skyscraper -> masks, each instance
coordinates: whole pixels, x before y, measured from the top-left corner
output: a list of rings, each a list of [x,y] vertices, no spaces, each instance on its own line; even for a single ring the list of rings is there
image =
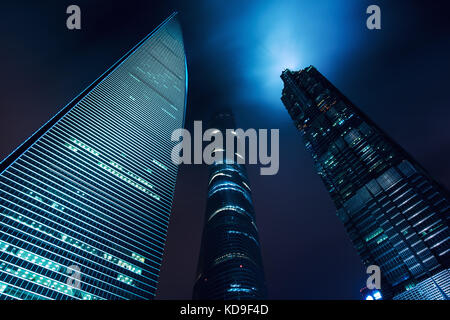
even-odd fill
[[[180,26],[174,13],[21,145],[0,164],[0,299],[151,299],[155,294],[170,214],[178,167],[172,163],[170,155],[174,143],[170,139],[172,131],[184,125],[187,83],[186,61]]]
[[[449,235],[448,222],[450,209],[448,191],[433,180],[419,164],[365,115],[311,65],[297,72],[286,70],[281,75],[284,85],[281,99],[302,136],[307,149],[312,155],[318,172],[337,209],[337,215],[343,223],[352,242],[365,265],[378,265],[381,269],[383,298],[400,299],[448,299],[450,291],[449,254]]]
[[[222,152],[224,161],[218,161],[210,166],[210,172],[205,220],[197,276],[194,288],[193,299],[215,300],[262,299],[266,297],[266,288],[259,241],[249,183],[244,166],[237,163],[236,158],[226,159],[226,149],[216,150],[214,152]],[[221,131],[224,137],[226,129],[235,129],[234,119],[231,113],[224,111],[215,115],[210,123],[210,127]]]

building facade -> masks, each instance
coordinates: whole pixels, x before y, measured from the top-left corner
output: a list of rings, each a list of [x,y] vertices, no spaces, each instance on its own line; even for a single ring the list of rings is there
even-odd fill
[[[231,300],[262,299],[266,298],[266,288],[259,240],[251,194],[250,184],[244,166],[237,163],[236,156],[231,159],[226,159],[226,149],[216,150],[214,152],[222,152],[224,161],[215,161],[210,167],[210,171],[205,219],[198,269],[193,295],[193,299],[212,300]],[[226,129],[235,129],[234,118],[230,112],[220,112],[213,117],[210,127],[221,131],[224,137]]]
[[[155,294],[170,214],[178,167],[172,163],[170,155],[174,143],[170,139],[172,131],[184,126],[187,83],[186,61],[180,25],[174,13],[20,146],[0,164],[0,299],[151,299]]]
[[[344,225],[365,266],[378,265],[381,269],[383,298],[406,299],[448,299],[450,291],[449,256],[449,231],[448,224],[450,208],[448,191],[431,178],[419,164],[365,115],[321,74],[313,66],[296,72],[285,70],[281,75],[284,85],[281,99],[302,136],[307,150],[311,153],[315,163],[315,168],[322,179],[337,209],[337,215]]]

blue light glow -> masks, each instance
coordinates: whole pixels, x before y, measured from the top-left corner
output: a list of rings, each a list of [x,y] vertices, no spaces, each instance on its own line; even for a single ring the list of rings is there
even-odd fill
[[[221,36],[225,40],[233,39],[229,49],[230,56],[236,56],[235,62],[237,69],[242,76],[237,79],[234,87],[238,90],[237,94],[238,98],[251,102],[256,102],[259,106],[263,103],[277,110],[282,114],[283,109],[279,105],[280,94],[282,89],[281,72],[287,68],[295,70],[314,65],[327,74],[333,74],[347,56],[347,53],[356,47],[359,40],[358,31],[362,28],[356,25],[355,19],[348,19],[358,7],[355,3],[325,0],[321,1],[302,1],[286,0],[288,1],[257,2],[253,4],[248,4],[244,14],[236,15],[225,24]]]
[[[382,296],[380,292],[379,291],[375,291],[373,294],[373,297],[377,300],[383,299],[382,298]]]

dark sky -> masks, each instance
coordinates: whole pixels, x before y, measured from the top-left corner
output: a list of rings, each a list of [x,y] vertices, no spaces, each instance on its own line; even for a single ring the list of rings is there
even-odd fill
[[[279,75],[284,67],[300,68],[313,64],[346,95],[419,161],[438,181],[450,188],[450,132],[450,100],[448,87],[450,67],[450,12],[446,0],[420,1],[403,0],[387,1],[345,0],[283,1],[212,1],[104,1],[72,0],[65,1],[2,1],[0,5],[0,157],[3,158],[102,73],[173,11],[179,11],[185,39],[189,74],[189,87],[186,126],[190,129],[194,120],[203,120],[215,108],[232,107],[239,128],[280,128],[280,170],[276,176],[260,176],[258,166],[248,166],[260,235],[269,295],[271,299],[344,299],[359,298],[359,291],[366,279],[363,267],[335,213],[334,207],[313,167],[312,161],[280,100],[282,84]],[[204,166],[183,165],[180,169],[157,297],[161,299],[187,299],[191,297],[200,244],[206,198],[207,171]],[[66,8],[71,4],[80,5],[82,13],[82,31],[70,31],[65,28]],[[369,4],[379,4],[382,12],[382,30],[370,31],[365,27],[366,9]]]

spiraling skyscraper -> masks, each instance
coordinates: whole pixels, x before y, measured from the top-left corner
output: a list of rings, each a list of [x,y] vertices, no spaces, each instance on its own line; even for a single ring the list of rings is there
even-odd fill
[[[405,299],[448,299],[450,291],[449,252],[449,232],[448,223],[450,208],[448,191],[433,180],[419,164],[366,116],[324,77],[313,66],[297,72],[286,70],[281,75],[284,85],[281,99],[301,134],[307,149],[312,153],[316,168],[337,208],[337,214],[365,265],[377,265],[381,268],[382,288],[384,298]]]
[[[170,138],[172,131],[183,126],[187,85],[186,62],[181,29],[174,13],[145,38],[3,161],[0,170],[0,299],[151,299],[155,294],[169,219],[178,167],[172,163],[170,155],[174,144]]]
[[[223,149],[215,149],[214,152],[222,152],[224,161],[217,161],[210,166],[210,172],[205,220],[197,276],[193,295],[193,299],[214,300],[228,300],[261,299],[266,298],[266,288],[259,240],[249,183],[244,166],[237,163],[236,158],[226,159],[226,148]],[[226,129],[235,130],[234,118],[228,110],[215,114],[209,126],[221,131],[225,138]]]

